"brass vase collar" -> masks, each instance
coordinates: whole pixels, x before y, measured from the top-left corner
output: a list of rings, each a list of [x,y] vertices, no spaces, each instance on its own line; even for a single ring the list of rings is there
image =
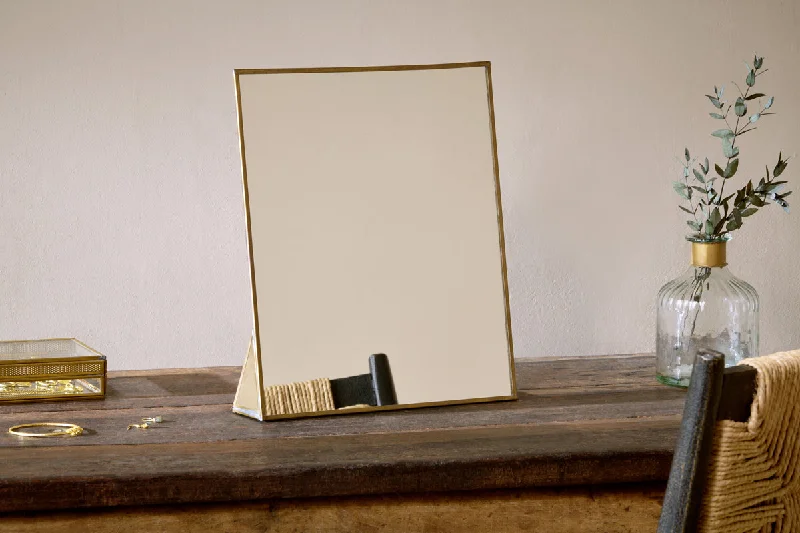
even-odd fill
[[[727,242],[692,242],[692,265],[696,267],[723,267],[727,265],[726,254],[726,248]]]

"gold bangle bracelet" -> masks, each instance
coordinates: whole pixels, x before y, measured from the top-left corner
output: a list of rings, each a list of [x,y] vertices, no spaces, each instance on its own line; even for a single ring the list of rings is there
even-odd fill
[[[83,434],[83,428],[75,424],[46,422],[34,423],[16,425],[9,428],[8,433],[23,437],[50,437],[77,436]],[[43,433],[31,433],[19,430],[27,428],[33,428],[36,427],[52,427],[57,428],[52,431]]]

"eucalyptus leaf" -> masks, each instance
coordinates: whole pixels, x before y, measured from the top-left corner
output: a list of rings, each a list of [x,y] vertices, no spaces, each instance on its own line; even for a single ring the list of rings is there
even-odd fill
[[[725,176],[724,170],[717,164],[715,164],[715,168],[714,166],[716,172],[719,176],[724,178]]]
[[[712,118],[719,119],[723,119],[726,118],[722,115],[718,113],[709,113],[709,114]]]
[[[677,181],[672,184],[675,192],[685,199],[690,199],[690,195],[689,191],[688,186],[680,182]]]
[[[683,206],[679,206],[680,209],[685,212],[691,215],[694,215],[694,212]]]
[[[748,101],[751,100],[752,100],[763,97],[766,95],[763,93],[754,93],[749,95],[744,99]]]
[[[722,139],[733,138],[735,134],[734,133],[731,129],[730,129],[724,128],[726,129],[719,129],[714,131],[711,135],[715,137],[722,138]]]
[[[760,113],[756,113],[756,114],[750,116],[749,121],[751,123],[755,123],[760,117],[761,116]]]
[[[722,109],[723,105],[719,99],[719,98],[710,95],[706,95],[714,106],[718,109]]]
[[[784,181],[774,181],[764,185],[764,192],[768,192],[766,193],[773,192],[777,190],[778,190],[788,182]]]
[[[709,221],[710,220],[706,220],[704,225],[705,233],[708,235],[713,235],[715,227],[716,226]]]
[[[734,105],[734,111],[737,116],[740,117],[744,116],[747,112],[747,107],[743,100],[740,96]]]
[[[735,175],[738,169],[739,159],[733,159],[727,164],[723,177],[726,178],[730,178]]]
[[[707,192],[707,190],[705,188],[697,186],[691,186],[691,190],[692,189],[702,194],[706,194]]]
[[[759,210],[756,208],[750,207],[752,208],[747,208],[740,211],[742,217],[748,217],[754,214]]]
[[[722,217],[719,208],[714,208],[710,214],[708,220],[712,224],[715,226],[721,221]]]
[[[710,167],[708,158],[705,158],[703,167],[702,167],[704,174],[708,174]]]
[[[705,184],[706,182],[704,177],[703,174],[696,169],[693,169],[693,173],[696,179],[701,183]]]
[[[696,231],[700,231],[702,229],[702,225],[698,222],[689,220],[691,221],[687,221],[687,225],[691,228]]]
[[[734,231],[740,228],[741,228],[742,224],[741,222],[738,222],[734,220],[730,220],[727,224],[726,227],[727,231]]]
[[[746,80],[746,84],[750,87],[754,86],[756,78],[755,71],[751,69],[747,76]]]
[[[781,175],[785,169],[788,163],[786,160],[779,159],[779,161],[776,165],[773,171],[773,177],[777,177]]]
[[[767,204],[757,195],[752,194],[748,197],[750,201],[754,206],[759,207],[763,207]]]
[[[733,158],[739,156],[739,148],[732,145],[732,142],[727,138],[722,140],[723,154],[728,158]]]
[[[685,157],[687,162],[690,161],[690,153],[688,149],[689,148],[685,148]]]
[[[757,55],[754,59],[754,68],[757,70],[761,68],[763,64],[763,57],[757,57]]]
[[[764,107],[765,110],[771,108],[774,102],[774,97],[770,97],[767,101]]]

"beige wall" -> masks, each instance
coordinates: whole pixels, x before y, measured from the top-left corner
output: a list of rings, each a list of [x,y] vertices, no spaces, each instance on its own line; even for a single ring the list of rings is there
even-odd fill
[[[792,155],[800,148],[800,9],[797,2],[649,1],[367,1],[269,2],[255,1],[72,2],[0,0],[0,338],[76,336],[109,355],[112,368],[241,364],[249,338],[248,278],[232,75],[232,68],[389,64],[492,60],[500,163],[505,208],[511,304],[517,355],[530,357],[644,351],[654,348],[654,299],[659,286],[686,267],[689,247],[681,240],[686,229],[669,184],[680,169],[676,159],[687,143],[695,154],[718,155],[704,95],[713,84],[745,76],[743,62],[757,49],[772,70],[758,84],[776,97],[776,115],[742,140],[741,174],[756,173],[781,150]],[[800,212],[787,216],[774,208],[750,220],[730,246],[732,269],[760,290],[762,306],[762,351],[800,347]],[[794,160],[786,173],[797,184],[800,165]]]

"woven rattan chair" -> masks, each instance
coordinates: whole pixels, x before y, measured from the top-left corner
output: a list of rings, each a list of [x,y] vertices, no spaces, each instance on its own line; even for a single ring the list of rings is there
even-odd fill
[[[745,360],[740,366],[724,369],[724,355],[713,352],[699,354],[687,395],[685,409],[658,528],[659,533],[719,532],[732,533],[742,532],[775,533],[800,532],[800,350]]]

